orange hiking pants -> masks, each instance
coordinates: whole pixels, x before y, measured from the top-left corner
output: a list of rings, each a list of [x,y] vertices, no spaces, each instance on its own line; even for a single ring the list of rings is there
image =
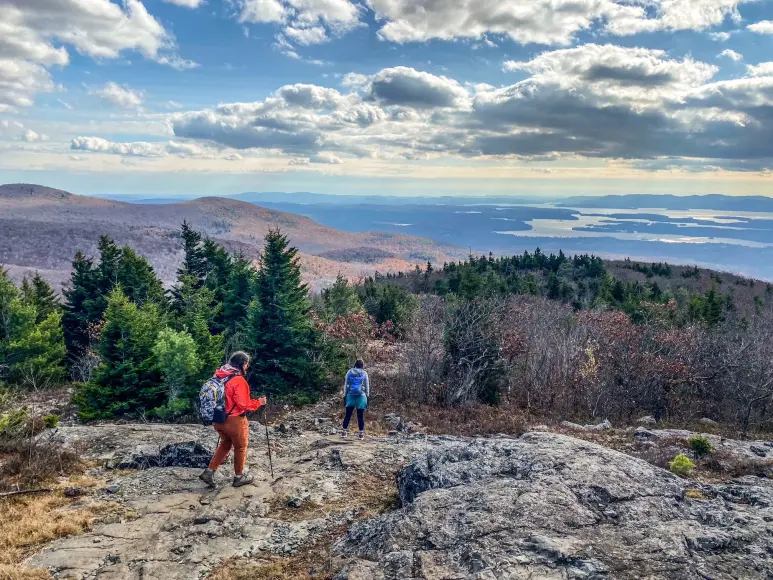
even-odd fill
[[[226,460],[231,449],[233,446],[234,452],[234,471],[235,475],[242,475],[245,467],[249,436],[249,425],[246,416],[229,416],[224,424],[215,423],[214,426],[220,437],[220,442],[215,452],[209,465],[209,469],[215,470]]]

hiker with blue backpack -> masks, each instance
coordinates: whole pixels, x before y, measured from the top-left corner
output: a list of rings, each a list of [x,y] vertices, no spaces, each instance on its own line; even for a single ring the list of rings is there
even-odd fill
[[[369,388],[369,380],[367,372],[364,369],[364,360],[358,359],[353,368],[347,372],[344,385],[344,393],[346,412],[341,433],[341,437],[346,438],[348,435],[348,427],[353,413],[356,408],[359,431],[358,436],[359,440],[364,440],[364,431],[365,427],[364,418],[364,413],[368,406]]]
[[[250,362],[250,357],[246,352],[238,351],[231,355],[228,363],[216,371],[215,375],[204,384],[200,393],[200,414],[204,424],[212,424],[220,437],[220,442],[208,467],[199,477],[211,487],[215,487],[214,475],[217,469],[227,458],[232,447],[234,451],[234,472],[233,487],[239,487],[253,483],[255,479],[244,471],[249,440],[249,424],[245,413],[256,411],[266,404],[266,396],[251,400],[249,385],[245,378]]]

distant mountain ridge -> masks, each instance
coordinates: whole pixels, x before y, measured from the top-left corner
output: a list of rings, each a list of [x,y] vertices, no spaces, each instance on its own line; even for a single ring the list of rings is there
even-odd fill
[[[510,196],[408,196],[328,194],[308,192],[244,192],[236,194],[212,196],[254,203],[328,205],[533,205],[547,204],[567,208],[648,209],[739,211],[750,212],[773,212],[773,197],[759,196],[737,196],[714,194],[684,196],[669,194],[623,194],[596,196],[544,197]],[[155,204],[174,203],[198,198],[192,196],[168,197],[155,198],[141,195],[100,194],[93,197],[136,203]]]
[[[380,232],[351,233],[324,226],[306,217],[262,207],[248,202],[224,198],[208,197],[167,204],[133,204],[102,198],[76,195],[61,190],[28,184],[0,185],[0,264],[7,266],[15,278],[38,269],[55,284],[60,285],[68,278],[71,260],[78,249],[95,256],[98,237],[103,234],[111,235],[119,244],[128,244],[148,259],[166,284],[173,282],[182,254],[178,228],[183,221],[232,250],[257,258],[265,235],[272,228],[280,228],[300,250],[305,280],[315,286],[323,285],[333,280],[339,272],[351,277],[382,271],[398,270],[431,260],[437,262],[464,256],[466,251],[452,246],[413,236]]]

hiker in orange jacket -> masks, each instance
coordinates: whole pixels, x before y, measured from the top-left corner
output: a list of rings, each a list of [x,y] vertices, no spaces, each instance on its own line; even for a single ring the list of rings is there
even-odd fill
[[[234,450],[234,475],[233,486],[238,487],[253,483],[255,478],[244,471],[249,440],[249,425],[245,413],[255,411],[266,404],[266,396],[251,400],[249,386],[244,377],[250,364],[250,357],[246,352],[238,351],[231,355],[228,363],[216,371],[215,376],[219,379],[227,379],[225,386],[225,408],[227,417],[225,423],[212,423],[220,436],[220,442],[207,469],[200,475],[200,479],[211,487],[215,487],[214,476],[219,466],[226,460],[231,449]]]

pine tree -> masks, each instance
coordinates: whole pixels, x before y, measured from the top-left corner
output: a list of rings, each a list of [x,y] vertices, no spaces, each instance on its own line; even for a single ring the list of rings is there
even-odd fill
[[[72,272],[69,285],[64,291],[65,303],[62,323],[69,360],[74,360],[84,355],[90,346],[90,325],[99,323],[101,316],[97,299],[99,292],[99,273],[92,260],[86,257],[79,250],[76,254],[72,264]]]
[[[335,283],[329,288],[322,290],[322,296],[325,306],[327,317],[332,320],[338,317],[345,317],[352,313],[363,312],[363,307],[355,288],[349,285],[348,280],[338,273]]]
[[[255,282],[256,273],[250,261],[240,254],[234,258],[229,277],[224,293],[222,311],[223,315],[222,322],[226,337],[230,338],[235,336],[245,322],[249,306],[252,299],[252,293]]]
[[[37,324],[27,330],[13,342],[9,345],[9,377],[11,381],[23,387],[30,388],[43,388],[57,385],[63,380],[65,375],[64,360],[66,352],[61,322],[62,312],[57,311],[51,313]]]
[[[204,241],[202,250],[206,266],[205,281],[205,286],[213,292],[213,303],[218,309],[217,314],[213,317],[210,329],[214,334],[219,334],[225,331],[228,324],[225,318],[224,305],[225,297],[229,290],[230,277],[235,264],[233,258],[223,247],[207,237]]]
[[[150,302],[140,307],[129,300],[118,286],[109,296],[99,343],[100,364],[90,382],[78,388],[74,399],[80,418],[86,420],[119,416],[155,409],[164,403],[166,397],[161,377],[153,350],[160,329],[161,323],[157,305]]]
[[[35,315],[34,308],[23,299],[19,291],[9,277],[5,269],[0,268],[0,378],[8,375],[11,367],[15,361],[11,355],[12,353],[11,345],[21,337],[31,331],[35,321]]]
[[[307,286],[302,283],[297,249],[290,247],[287,238],[277,230],[272,230],[266,236],[264,249],[261,258],[261,266],[256,279],[254,297],[245,327],[246,341],[254,356],[250,384],[272,393],[283,395],[299,392],[310,393],[319,388],[320,366],[312,360],[310,351],[316,340],[316,332],[310,316],[310,305]]]
[[[44,320],[51,314],[59,312],[61,308],[58,297],[48,282],[42,278],[37,271],[32,279],[31,286],[30,300],[36,311],[36,323],[40,323]]]
[[[164,386],[167,391],[167,398],[166,409],[173,414],[184,413],[192,408],[189,394],[193,383],[197,387],[196,378],[201,370],[202,364],[193,336],[184,331],[178,332],[166,327],[160,331],[153,349],[157,362],[158,368],[163,377]]]
[[[205,378],[203,375],[210,376],[218,366],[222,364],[225,357],[222,334],[212,334],[210,330],[213,318],[217,315],[219,308],[213,308],[214,298],[214,292],[205,287],[200,287],[196,278],[192,276],[184,276],[180,281],[178,292],[178,301],[179,309],[174,323],[177,330],[189,333],[195,342],[202,365],[202,375],[197,378]]]
[[[185,220],[181,227],[181,236],[183,240],[184,250],[185,253],[182,266],[178,270],[177,274],[178,280],[186,276],[192,276],[198,280],[198,285],[203,284],[206,274],[206,261],[202,245],[202,237],[200,233],[192,229]]]
[[[144,257],[138,256],[129,246],[124,246],[121,252],[117,275],[117,280],[127,298],[139,305],[149,302],[153,302],[159,305],[164,305],[166,301],[163,284],[157,277],[154,270]]]

